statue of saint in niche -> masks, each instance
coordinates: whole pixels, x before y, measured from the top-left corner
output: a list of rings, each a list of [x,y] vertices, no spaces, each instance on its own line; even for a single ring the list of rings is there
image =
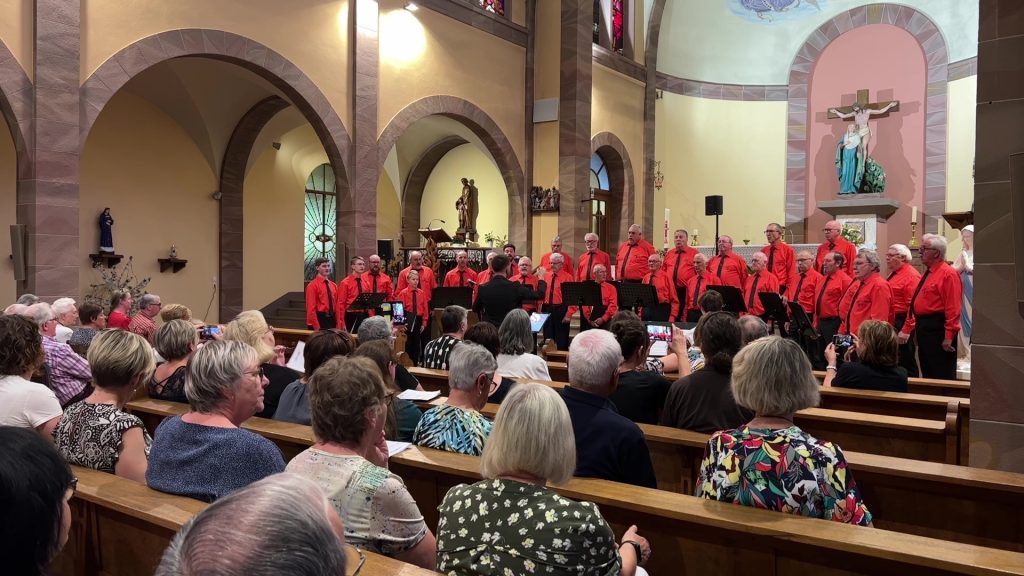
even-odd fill
[[[473,179],[461,178],[462,190],[459,199],[456,201],[455,206],[458,212],[459,232],[470,233],[475,233],[475,223],[476,201],[477,190]]]
[[[110,208],[106,207],[99,217],[100,237],[100,244],[99,251],[102,253],[109,253],[113,254],[115,251],[113,246],[112,229],[114,222],[110,212]]]

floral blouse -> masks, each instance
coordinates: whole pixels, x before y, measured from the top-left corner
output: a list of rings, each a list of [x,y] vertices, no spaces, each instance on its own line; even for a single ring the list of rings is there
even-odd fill
[[[753,429],[748,427],[717,432],[709,439],[697,484],[696,495],[704,498],[859,525],[870,525],[872,516],[862,501],[860,493],[839,447],[829,442],[822,442],[795,426],[784,429]]]
[[[569,500],[543,487],[508,480],[495,479],[454,487],[448,492],[439,508],[440,518],[438,525],[437,546],[438,571],[451,576],[503,576],[531,574],[614,576],[620,573],[620,560],[613,531],[593,503]]]
[[[137,427],[142,429],[145,446],[145,452],[148,458],[152,440],[139,417],[128,413],[108,404],[96,404],[80,401],[67,407],[62,418],[54,432],[55,443],[62,456],[71,464],[90,468],[109,473],[115,473],[115,467],[118,461],[123,442],[123,434],[132,428]]]
[[[494,424],[478,412],[464,409],[446,404],[425,411],[413,434],[413,442],[421,446],[477,456],[482,454],[483,447]]]

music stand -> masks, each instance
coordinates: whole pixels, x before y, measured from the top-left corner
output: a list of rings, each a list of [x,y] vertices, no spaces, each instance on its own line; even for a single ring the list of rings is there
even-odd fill
[[[585,281],[583,282],[568,282],[561,284],[563,299],[563,304],[570,306],[600,306],[602,303],[602,297],[600,285],[592,281]]]
[[[654,286],[647,284],[642,284],[626,282],[619,282],[617,285],[617,291],[618,305],[620,309],[631,309],[637,313],[642,308],[653,308],[658,305],[657,293]]]
[[[801,305],[797,302],[790,301],[788,305],[790,312],[791,322],[795,324],[798,333],[802,334],[807,338],[815,340],[819,337],[814,328],[811,320]]]
[[[368,316],[367,311],[371,310],[376,311],[385,300],[386,294],[382,293],[364,292],[358,295],[353,301],[349,308],[351,314],[356,314],[358,317],[353,326],[348,327],[350,332],[354,333],[358,328],[359,323]]]
[[[706,290],[712,290],[717,292],[722,296],[724,304],[724,310],[738,315],[743,312],[748,311],[743,299],[742,292],[736,287],[724,285],[709,285]]]
[[[765,310],[766,315],[770,319],[779,323],[779,326],[783,326],[788,319],[788,314],[785,306],[784,306],[780,295],[776,293],[768,293],[760,292],[758,296]]]
[[[469,310],[472,306],[472,295],[473,289],[470,287],[438,287],[433,290],[430,305],[432,309],[443,308],[452,305],[457,305]]]

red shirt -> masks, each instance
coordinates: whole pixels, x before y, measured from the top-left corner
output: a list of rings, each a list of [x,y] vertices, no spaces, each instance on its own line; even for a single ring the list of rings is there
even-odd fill
[[[641,239],[633,246],[626,242],[621,245],[618,251],[616,259],[616,280],[627,280],[640,281],[650,272],[647,260],[650,255],[656,252],[653,246],[645,240]]]
[[[798,302],[800,305],[809,316],[813,316],[817,289],[823,277],[820,273],[813,269],[809,269],[807,272],[802,274],[798,272],[793,278],[794,283],[787,286],[787,291],[786,296],[788,300]]]
[[[673,281],[668,272],[662,269],[655,273],[649,273],[643,277],[643,284],[651,284],[655,286],[656,291],[659,304],[670,303],[670,310],[669,321],[674,323],[679,316],[680,304],[677,291]]]
[[[926,273],[927,277],[922,276],[922,286],[913,302],[913,309],[902,329],[903,333],[908,334],[912,332],[916,325],[916,317],[940,313],[945,315],[945,339],[952,340],[960,329],[960,318],[962,302],[962,284],[958,274],[947,262],[941,261],[932,265]]]
[[[617,311],[617,290],[614,284],[607,282],[603,282],[598,285],[600,285],[602,296],[602,304],[606,307],[606,311],[600,318],[602,321],[602,325],[606,325]],[[599,318],[592,317],[593,307],[589,306],[582,306],[582,312],[583,316],[592,322]],[[570,318],[578,311],[578,306],[570,306],[567,311],[566,318]]]
[[[493,272],[489,267],[484,270],[478,273],[477,276],[476,283],[473,287],[473,300],[475,301],[478,292],[479,286],[485,284],[491,280]]]
[[[910,301],[917,286],[920,281],[921,273],[913,266],[906,263],[895,272],[890,273],[887,279],[892,291],[893,299],[893,310],[895,315],[906,315],[909,308]]]
[[[567,282],[574,282],[573,276],[563,268],[558,274],[551,273],[546,277],[547,285],[544,302],[545,305],[559,305],[563,304],[562,293],[562,285]],[[561,321],[561,319],[556,320]]]
[[[815,327],[818,327],[819,320],[823,318],[834,318],[839,317],[839,303],[842,297],[852,282],[851,278],[841,269],[837,269],[829,276],[824,276],[819,283],[815,296],[814,313],[814,319]]]
[[[423,266],[418,270],[419,276],[419,289],[423,291],[428,301],[430,300],[433,290],[437,285],[436,278],[432,269]],[[399,273],[398,282],[396,290],[399,292],[408,287],[408,282],[407,277],[411,267],[407,267]]]
[[[790,279],[796,277],[796,262],[794,249],[789,245],[780,240],[775,245],[770,244],[765,246],[760,250],[770,259],[766,270],[772,271],[778,280],[780,287],[783,286],[789,287]]]
[[[379,273],[375,275],[370,272],[364,272],[362,279],[363,291],[368,292],[381,293],[385,294],[385,300],[392,300],[393,296],[393,287],[391,278],[387,275],[383,273]]]
[[[600,264],[604,265],[609,274],[611,274],[611,261],[609,255],[605,252],[597,249],[593,252],[585,252],[579,257],[575,276],[579,281],[594,280],[592,270],[595,265]]]
[[[708,285],[721,285],[721,280],[709,271],[705,270],[702,274],[698,275],[695,273],[687,283],[686,288],[687,302],[685,306],[685,310],[700,310],[698,303],[700,296],[707,292]]]
[[[748,270],[747,265],[744,259],[736,254],[731,252],[727,255],[720,254],[711,259],[707,266],[708,270],[720,279],[723,285],[733,286],[741,290],[745,287],[748,275]]]
[[[403,302],[405,309],[406,320],[410,319],[414,315],[418,316],[422,319],[429,319],[429,301],[425,296],[425,292],[419,288],[406,287],[398,292],[395,297]],[[414,308],[413,304],[413,295],[414,291],[416,295],[416,304]]]
[[[695,274],[693,266],[693,258],[697,254],[697,250],[691,247],[687,246],[683,248],[675,248],[666,252],[663,269],[668,271],[674,282],[676,287],[684,287]]]
[[[108,315],[107,322],[108,328],[115,328],[125,330],[129,330],[130,321],[129,317],[118,310],[114,310]]]
[[[765,313],[765,309],[760,299],[756,293],[779,293],[779,282],[775,275],[766,270],[762,272],[750,274],[748,277],[744,287],[744,302],[747,307],[747,314],[760,316]]]
[[[306,323],[315,330],[334,328],[338,326],[328,326],[320,327],[316,312],[326,313],[334,309],[334,302],[328,300],[327,290],[329,286],[332,300],[336,300],[338,292],[337,285],[329,279],[318,275],[306,286],[305,293]],[[108,320],[108,326],[114,327],[110,321],[116,312],[112,312]]]
[[[853,270],[854,260],[856,256],[857,250],[853,244],[841,237],[837,237],[834,244],[830,245],[828,240],[819,245],[815,261],[815,269],[820,272],[822,271],[822,263],[825,256],[831,252],[837,252],[844,257],[843,271],[849,276],[852,276]]]
[[[539,285],[539,279],[536,275],[532,274],[527,275],[524,283],[524,278],[520,273],[510,278],[510,282],[527,285],[532,287],[533,291],[537,292]],[[538,301],[524,301],[522,307],[526,311],[531,313],[537,310],[537,305]]]
[[[563,259],[563,271],[570,271],[574,270],[573,265],[573,260],[571,256],[565,252],[561,252]],[[540,266],[550,271],[550,258],[552,254],[551,252],[542,255],[540,262]]]
[[[357,276],[350,274],[339,283],[338,288],[338,294],[336,300],[336,316],[338,321],[339,327],[346,329],[344,318],[344,313],[356,310],[350,310],[353,302],[359,294],[368,291],[365,283],[362,283],[362,276],[358,277],[359,282],[357,283]]]
[[[470,287],[473,285],[469,282],[476,282],[478,277],[478,273],[468,267],[464,270],[460,270],[457,268],[450,270],[445,276],[443,283],[443,287]]]
[[[854,280],[840,302],[839,310],[841,319],[840,334],[856,334],[861,324],[867,320],[880,320],[891,324],[895,322],[892,307],[892,291],[885,279],[878,273],[872,273],[863,283],[859,280]]]

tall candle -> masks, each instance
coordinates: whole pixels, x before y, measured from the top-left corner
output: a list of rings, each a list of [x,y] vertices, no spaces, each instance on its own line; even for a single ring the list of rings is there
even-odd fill
[[[917,223],[917,207],[913,205],[912,210],[912,222]]]
[[[664,229],[663,234],[664,236],[663,241],[664,247],[666,250],[669,246],[670,215],[670,209],[665,207],[664,220]]]

